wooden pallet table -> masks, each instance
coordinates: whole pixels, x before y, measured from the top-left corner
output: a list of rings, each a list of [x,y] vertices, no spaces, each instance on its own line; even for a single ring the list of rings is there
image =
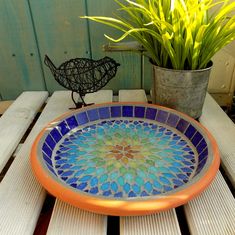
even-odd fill
[[[48,202],[48,197],[46,192],[38,182],[32,172],[29,159],[32,144],[39,131],[51,120],[69,110],[73,105],[68,91],[57,91],[48,99],[48,92],[23,92],[4,113],[0,118],[0,170],[1,174],[0,191],[0,234],[9,235],[45,234],[56,235],[62,234],[101,235],[117,234],[124,235],[175,235],[179,234],[206,235],[235,235],[235,201],[232,192],[235,180],[235,126],[209,94],[207,96],[200,122],[208,128],[218,142],[221,153],[222,166],[215,179],[212,183],[200,196],[181,207],[164,212],[147,216],[125,217],[110,217],[84,211],[69,205],[57,199],[52,204],[52,212],[49,216],[49,224],[40,234],[40,222],[43,211]],[[133,101],[148,102],[144,90],[120,90],[118,97],[114,97],[111,90],[103,90],[96,93],[87,95],[84,100],[89,103],[97,103],[117,101]]]

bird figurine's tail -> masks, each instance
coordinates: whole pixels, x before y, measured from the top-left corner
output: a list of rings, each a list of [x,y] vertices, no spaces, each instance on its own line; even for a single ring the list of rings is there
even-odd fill
[[[45,65],[47,65],[50,69],[53,74],[53,76],[56,72],[57,68],[56,67],[47,55],[45,55],[44,61]]]

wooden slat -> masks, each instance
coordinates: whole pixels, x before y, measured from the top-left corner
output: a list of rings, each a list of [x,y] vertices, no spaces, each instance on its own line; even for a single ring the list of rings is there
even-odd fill
[[[55,206],[47,233],[47,235],[68,235],[73,234],[96,235],[102,235],[106,234],[107,228],[107,216],[100,215],[82,210],[81,210],[59,200],[56,200]]]
[[[219,106],[209,94],[208,94],[203,108],[203,112],[200,118],[200,122],[208,129],[215,138],[218,144],[219,148],[221,152],[221,158],[222,164],[226,172],[234,187],[235,187],[235,125],[222,109]]]
[[[135,90],[119,90],[119,101],[122,102],[128,101],[133,102],[131,101],[136,102],[147,102],[147,98],[144,90],[142,89],[139,89]]]
[[[197,198],[189,203],[184,207],[190,230],[192,234],[199,235],[218,235],[222,234],[231,235],[235,235],[235,225],[234,221],[235,215],[235,201],[233,196],[220,172],[219,172],[211,185]],[[234,178],[235,148],[234,144],[235,136],[235,126],[220,107],[215,102],[210,95],[207,95],[200,122],[206,126],[215,138],[219,146],[221,153],[221,159],[224,167],[233,184],[234,184]]]
[[[113,91],[111,90],[102,90],[92,93],[86,95],[84,99],[84,100],[87,104],[91,103],[95,103],[98,104],[108,102],[112,102],[113,98]]]
[[[174,209],[164,212],[147,216],[125,217],[120,217],[120,231],[121,235],[137,235],[135,234],[142,235],[174,235],[181,234],[176,214],[175,209]],[[127,90],[123,90],[119,92],[119,101],[133,101],[133,97],[135,97],[135,100],[141,102],[146,102],[147,100],[145,93],[143,95],[143,90],[133,90],[135,91]]]
[[[29,159],[31,146],[35,138],[41,129],[50,121],[68,110],[68,108],[72,106],[72,102],[70,98],[70,92],[62,91],[53,94],[31,132],[20,150],[11,166],[2,181],[0,185],[0,234],[8,235],[21,234],[27,235],[28,234],[33,234],[34,229],[38,219],[45,197],[45,191],[35,178],[32,172]]]
[[[73,234],[96,235],[102,235],[106,234],[107,226],[107,216],[104,216],[87,212],[71,206],[66,203],[56,200],[56,202],[50,222],[47,234],[52,235],[56,235],[60,234],[67,235]],[[89,103],[95,103],[112,102],[113,94],[111,90],[106,90],[104,91],[99,91],[95,93],[87,94],[84,100]]]
[[[121,217],[120,220],[120,235],[170,235],[174,235],[181,234],[179,226],[177,220],[176,214],[174,210],[169,210],[171,211],[161,212],[163,213],[154,214],[146,216],[126,217]]]
[[[0,173],[10,157],[16,148],[27,129],[33,120],[37,112],[44,103],[48,95],[48,92],[41,91],[43,92],[25,92],[21,94],[2,116],[0,120]]]
[[[153,88],[153,68],[151,63],[150,62],[148,57],[144,56],[142,56],[143,66],[143,72],[142,70],[143,78],[143,86],[144,84],[143,88],[148,92]]]
[[[184,208],[189,225],[190,231],[192,235],[235,235],[235,202],[234,198],[222,176],[220,172],[218,172],[217,176],[210,186],[197,198],[188,203]]]

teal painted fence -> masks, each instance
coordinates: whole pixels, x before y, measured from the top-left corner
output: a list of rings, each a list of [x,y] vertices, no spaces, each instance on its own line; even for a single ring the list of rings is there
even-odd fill
[[[128,88],[142,88],[149,89],[151,82],[151,68],[148,61],[139,54],[128,52],[105,52],[101,47],[109,41],[104,37],[104,33],[114,36],[119,36],[118,32],[111,28],[94,22],[79,18],[79,16],[88,15],[102,15],[111,16],[118,6],[114,0],[45,0],[1,0],[0,6],[0,100],[15,99],[23,90],[47,90],[51,93],[55,90],[59,90],[63,89],[54,79],[48,68],[43,64],[44,57],[47,53],[57,66],[71,58],[84,57],[88,58],[99,59],[105,56],[109,56],[113,58],[121,64],[116,75],[105,88],[116,90]]]

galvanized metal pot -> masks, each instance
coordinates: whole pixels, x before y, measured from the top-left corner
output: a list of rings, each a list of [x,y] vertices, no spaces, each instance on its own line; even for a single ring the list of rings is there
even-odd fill
[[[213,64],[214,63],[210,62],[208,68],[199,70],[175,70],[171,69],[163,68],[153,65],[153,80],[153,103],[172,108],[187,114],[192,117],[196,119],[200,117],[202,112],[202,108],[204,103],[209,79],[210,72]]]

